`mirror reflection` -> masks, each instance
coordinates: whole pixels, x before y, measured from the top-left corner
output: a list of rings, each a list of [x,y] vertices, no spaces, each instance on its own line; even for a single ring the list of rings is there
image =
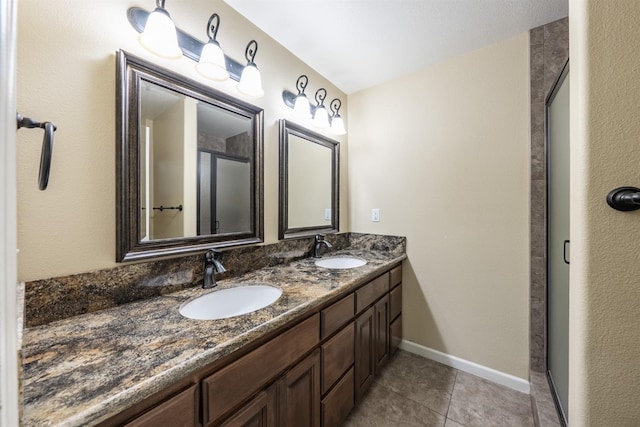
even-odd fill
[[[293,123],[281,119],[280,124],[280,218],[279,235],[280,239],[308,236],[318,233],[338,232],[338,161],[339,147],[337,142]]]
[[[331,225],[331,184],[332,152],[330,147],[313,143],[294,134],[290,134],[288,138],[288,197],[289,201],[288,208],[288,228],[319,227]]]
[[[228,233],[249,232],[251,228],[251,165],[253,161],[253,143],[251,135],[251,119],[233,113],[147,81],[142,81],[140,104],[142,129],[140,145],[140,198],[141,202],[140,241]]]
[[[262,110],[121,51],[118,58],[118,79],[120,87],[119,118],[117,228],[117,260],[121,261],[202,250],[215,247],[262,242]]]

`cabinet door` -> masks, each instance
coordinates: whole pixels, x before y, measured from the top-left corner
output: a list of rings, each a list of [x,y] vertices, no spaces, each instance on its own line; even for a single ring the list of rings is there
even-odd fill
[[[280,421],[279,426],[288,427],[319,427],[320,421],[320,350],[316,349],[312,354],[300,362],[288,372],[283,377],[279,382],[280,410]]]
[[[156,406],[152,409],[124,425],[128,427],[144,427],[142,426],[157,427],[163,426],[172,427],[192,427],[197,424],[198,416],[198,407],[196,399],[197,386],[192,386],[169,399]]]
[[[389,337],[389,317],[390,313],[389,304],[389,298],[388,295],[378,301],[375,305],[375,335],[374,339],[375,353],[375,358],[376,370],[378,370],[385,364],[388,359],[390,342]]]
[[[390,320],[391,322],[401,313],[402,309],[402,284],[392,289],[389,294],[390,302]]]
[[[262,391],[240,409],[230,418],[221,424],[221,427],[277,427],[277,389],[275,384],[266,390]]]
[[[356,318],[355,351],[355,384],[356,402],[360,400],[363,395],[371,384],[373,380],[375,372],[375,349],[374,345],[375,329],[375,306],[370,308]]]
[[[396,352],[401,342],[402,338],[402,315],[399,315],[391,324],[389,328],[390,332],[390,356],[393,356]]]

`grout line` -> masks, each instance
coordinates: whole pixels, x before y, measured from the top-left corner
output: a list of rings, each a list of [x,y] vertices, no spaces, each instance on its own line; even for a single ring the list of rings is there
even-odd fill
[[[454,383],[452,388],[451,393],[449,400],[449,405],[448,403],[447,410],[445,416],[445,423],[446,425],[446,420],[448,417],[449,412],[453,395],[455,388],[457,380],[457,378],[459,370],[457,369],[455,369],[455,374]]]

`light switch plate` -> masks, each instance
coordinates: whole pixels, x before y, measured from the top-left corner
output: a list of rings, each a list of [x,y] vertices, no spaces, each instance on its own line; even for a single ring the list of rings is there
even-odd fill
[[[330,221],[332,219],[331,210],[330,208],[326,208],[324,212],[324,219],[328,221]]]

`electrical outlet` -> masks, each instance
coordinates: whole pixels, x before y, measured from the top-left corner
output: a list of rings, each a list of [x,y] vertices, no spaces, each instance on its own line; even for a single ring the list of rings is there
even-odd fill
[[[332,209],[328,208],[324,210],[324,220],[331,221],[332,217],[331,210]]]
[[[371,221],[374,222],[380,222],[380,209],[376,208],[375,208],[371,210]]]

